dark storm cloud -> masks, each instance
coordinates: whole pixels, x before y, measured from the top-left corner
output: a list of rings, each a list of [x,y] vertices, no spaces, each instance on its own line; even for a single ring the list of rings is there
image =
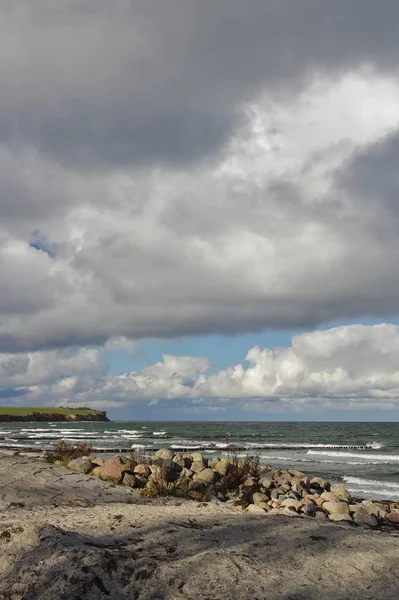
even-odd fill
[[[248,4],[237,0],[198,0],[138,1],[116,0],[112,3],[96,0],[58,2],[17,0],[12,3],[1,1],[0,73],[2,84],[2,97],[0,101],[0,140],[9,145],[28,143],[54,159],[79,168],[152,163],[180,164],[207,156],[223,144],[237,119],[239,107],[264,86],[273,86],[274,93],[287,94],[315,71],[327,69],[335,73],[368,61],[380,70],[396,69],[399,53],[397,41],[399,8],[397,1],[341,0],[327,3],[316,0],[251,0]]]

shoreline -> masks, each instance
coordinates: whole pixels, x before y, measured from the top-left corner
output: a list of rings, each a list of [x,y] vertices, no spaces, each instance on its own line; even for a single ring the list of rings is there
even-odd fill
[[[247,600],[251,598],[337,600],[352,597],[362,600],[395,600],[399,595],[399,528],[371,529],[344,522],[335,523],[297,516],[252,514],[218,501],[203,502],[174,498],[148,499],[141,497],[132,489],[111,484],[90,476],[47,463],[37,457],[0,455],[0,600],[70,600],[75,597],[84,600],[156,600]]]

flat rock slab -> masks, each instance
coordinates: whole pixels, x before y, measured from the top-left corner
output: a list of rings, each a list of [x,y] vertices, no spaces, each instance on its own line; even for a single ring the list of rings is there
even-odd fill
[[[3,483],[7,477],[9,493],[20,494],[27,504],[0,511],[0,600],[9,600],[214,600],[251,600],[267,598],[271,600],[397,600],[399,596],[399,535],[396,526],[382,530],[371,530],[351,524],[322,522],[309,518],[244,514],[236,508],[218,502],[204,503],[173,499],[166,499],[133,504],[115,500],[123,488],[110,488],[98,481],[103,494],[93,505],[75,506],[68,503],[64,485],[73,481],[73,497],[79,498],[76,486],[89,477],[76,475],[70,481],[64,471],[47,465],[39,473],[42,484],[30,494],[27,486],[37,481],[32,473],[22,481],[16,474],[37,463],[41,470],[43,462],[13,458],[14,477],[0,469],[0,490],[4,494]],[[55,507],[45,502],[45,485],[53,499],[57,488],[66,501]],[[43,502],[34,504],[32,499],[38,488]],[[108,488],[112,496],[104,494]]]
[[[23,505],[27,507],[63,505],[87,506],[115,502],[132,503],[145,501],[138,494],[129,488],[109,485],[97,478],[74,472],[66,468],[55,466],[37,458],[0,455],[0,511]]]

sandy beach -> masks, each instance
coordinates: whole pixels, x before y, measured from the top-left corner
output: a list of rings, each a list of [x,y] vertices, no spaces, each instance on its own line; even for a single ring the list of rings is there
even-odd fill
[[[90,476],[74,473],[65,468],[48,464],[39,458],[2,455],[0,459],[0,600],[126,600],[183,600],[306,599],[343,600],[347,598],[392,600],[399,597],[399,528],[393,526],[374,530],[346,523],[332,523],[305,517],[243,514],[239,508],[215,501],[204,503],[178,499],[147,500],[141,497],[132,489],[111,485]]]

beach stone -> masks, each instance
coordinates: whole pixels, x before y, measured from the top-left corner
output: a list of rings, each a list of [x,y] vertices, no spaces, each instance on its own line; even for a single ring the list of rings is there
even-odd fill
[[[101,471],[100,476],[101,479],[115,483],[119,483],[122,481],[123,473],[121,469],[121,466],[111,459],[111,460],[106,461],[102,467],[100,467]]]
[[[293,492],[297,494],[300,498],[301,497],[304,490],[303,486],[298,482],[299,483],[294,483],[291,488]]]
[[[134,469],[134,474],[141,475],[147,477],[150,475],[150,469],[148,465],[142,464],[138,464]]]
[[[194,452],[190,455],[193,462],[200,462],[204,463],[206,462],[202,454]]]
[[[84,473],[86,474],[90,472],[92,468],[91,458],[87,457],[81,457],[71,460],[68,464],[68,468],[76,472]]]
[[[393,512],[387,513],[385,518],[390,522],[395,524],[399,524],[399,513],[395,512],[391,511]]]
[[[309,502],[302,506],[302,511],[305,515],[310,516],[314,516],[316,512],[316,510],[315,505],[311,502]]]
[[[255,505],[259,505],[262,503],[266,503],[268,502],[268,498],[265,494],[257,492],[256,491],[253,495],[253,502]]]
[[[376,527],[378,523],[378,522],[375,516],[369,514],[365,508],[364,507],[360,507],[357,511],[354,512],[353,519],[355,523],[362,525],[366,525],[372,527]]]
[[[269,490],[274,484],[274,483],[273,479],[269,476],[265,476],[267,477],[262,477],[260,478],[258,483],[260,488],[265,490]]]
[[[125,471],[125,473],[123,477],[122,484],[129,487],[136,487],[136,479],[133,474],[127,473]]]
[[[330,515],[338,515],[336,514],[344,515],[348,515],[349,517],[349,506],[347,503],[343,502],[324,502],[323,505],[323,509],[327,511]]]
[[[280,505],[288,508],[292,508],[297,511],[298,510],[302,507],[302,505],[300,501],[289,498],[280,503],[282,504]]]
[[[330,514],[329,516],[328,514],[328,519],[331,521],[337,522],[342,521],[352,522],[352,519],[349,514]]]
[[[317,477],[315,477],[310,480],[310,487],[314,489],[319,489],[323,490],[330,491],[330,484],[326,481],[324,479]]]
[[[206,468],[204,463],[202,462],[204,461],[193,461],[191,465],[190,470],[194,473],[198,473],[202,471]]]
[[[99,457],[91,457],[91,461],[94,465],[98,466],[102,466],[104,464],[105,460],[103,458]]]
[[[244,511],[253,514],[265,514],[265,510],[261,507],[257,505],[253,504],[250,504]]]
[[[289,469],[288,472],[294,477],[299,478],[297,479],[301,479],[307,476],[304,473],[297,470]]]
[[[102,467],[98,466],[91,471],[91,475],[99,478],[101,475],[101,468]]]
[[[155,458],[158,459],[164,459],[171,460],[174,458],[174,454],[173,451],[167,448],[160,448],[155,454]]]
[[[315,515],[314,513],[314,518],[320,520],[328,520],[328,516],[327,515],[324,511],[316,510]]]
[[[349,491],[343,486],[336,484],[332,484],[330,487],[330,491],[337,495],[339,499],[344,501],[348,501],[351,499],[351,495]]]
[[[222,477],[226,474],[228,467],[229,463],[229,459],[226,457],[222,457],[221,459],[216,462],[213,466],[213,467]]]
[[[341,500],[340,499],[335,493],[331,492],[323,492],[320,497],[320,500],[323,502],[327,502],[325,501],[332,502],[338,502]]]
[[[194,475],[194,479],[197,481],[203,481],[211,484],[215,482],[217,475],[215,471],[210,468],[206,468]]]
[[[243,486],[246,487],[253,487],[257,486],[257,482],[256,478],[252,477],[249,477],[244,481]]]
[[[188,465],[188,460],[184,458],[182,454],[178,453],[179,454],[176,454],[172,460],[173,460],[173,462],[180,466],[182,469],[187,467]]]

